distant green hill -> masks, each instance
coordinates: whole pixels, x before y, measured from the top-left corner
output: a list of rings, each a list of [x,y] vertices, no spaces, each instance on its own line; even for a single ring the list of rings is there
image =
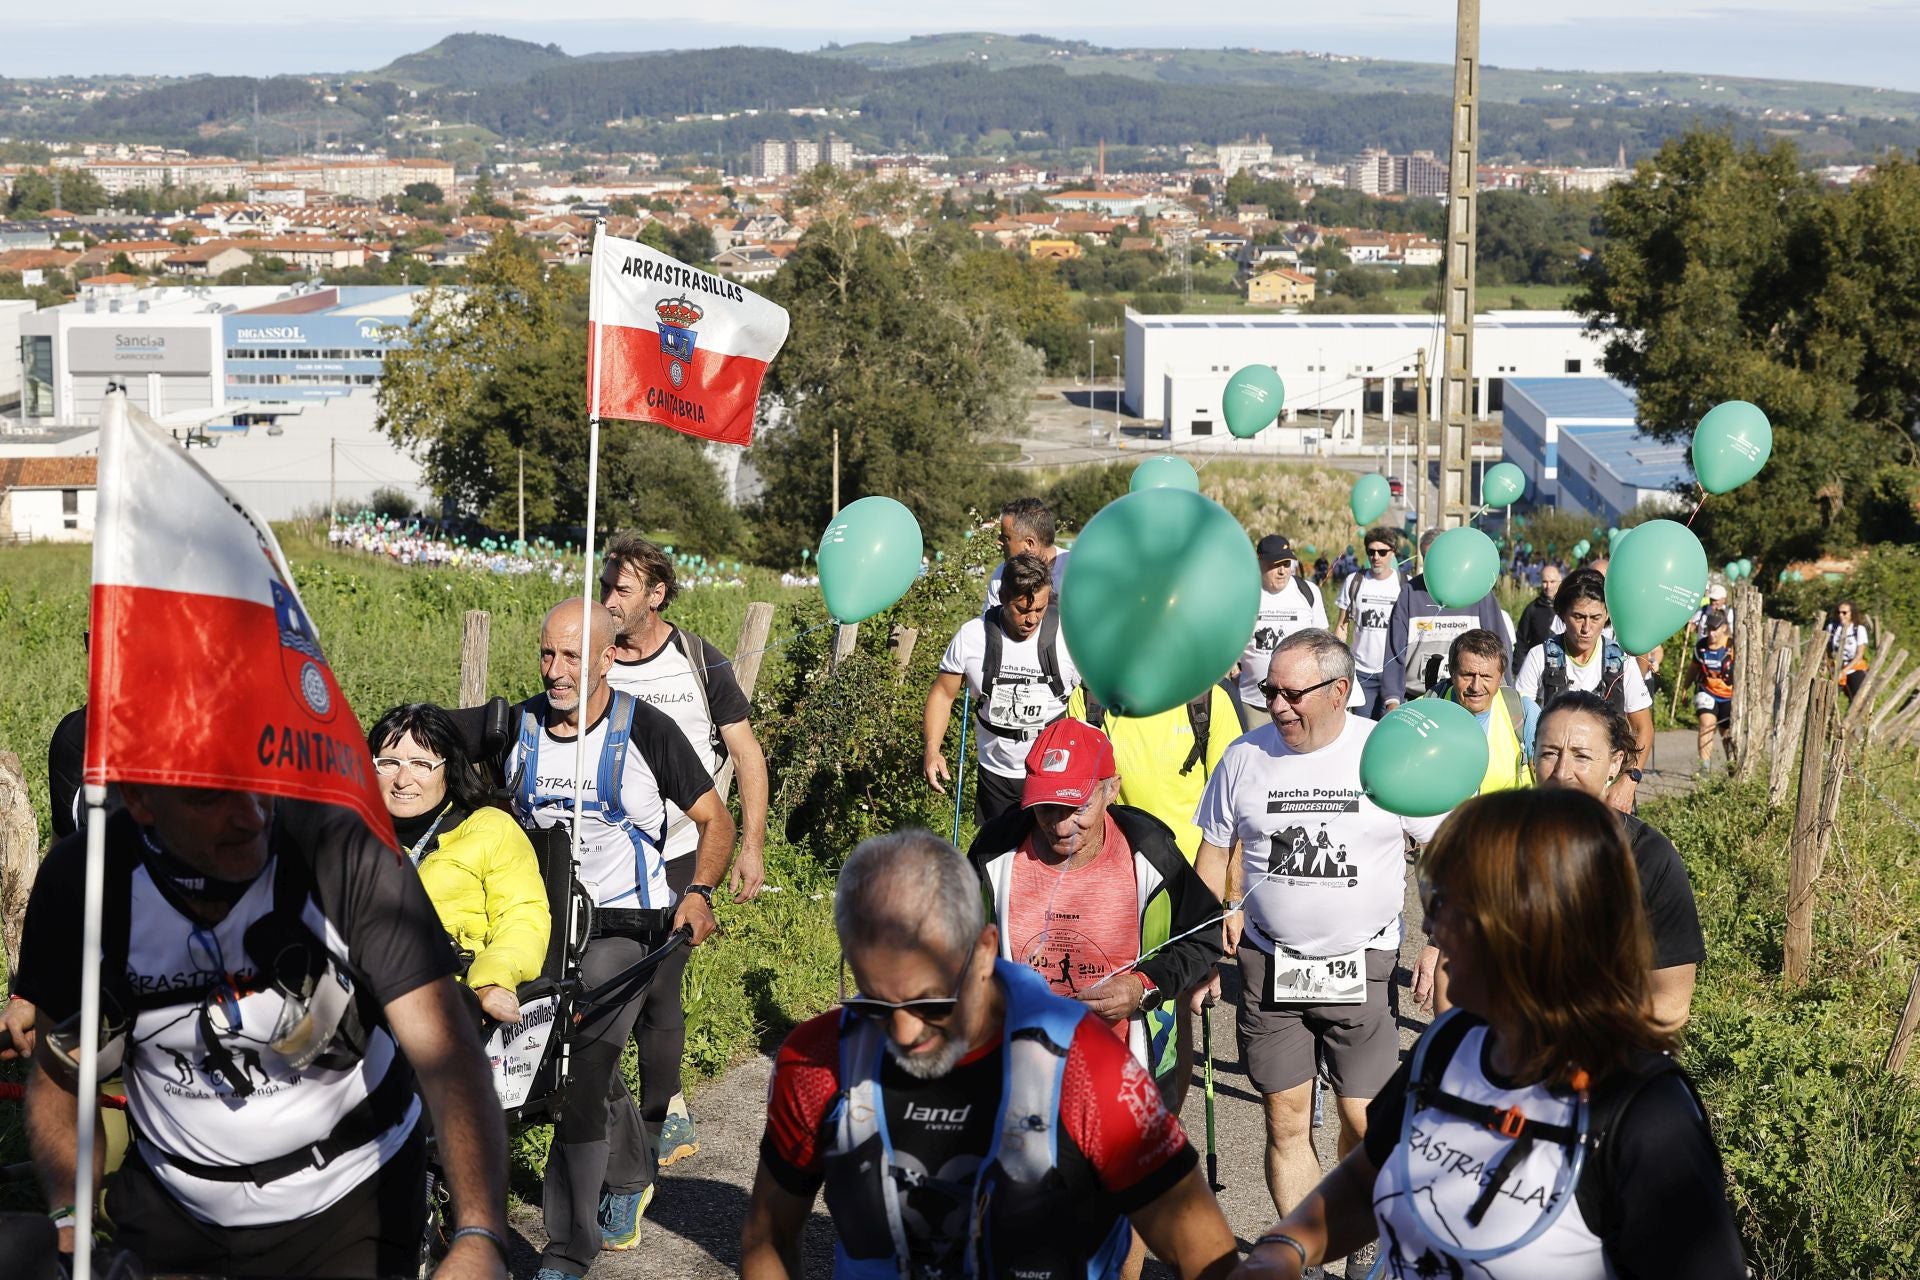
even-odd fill
[[[966,32],[911,37],[903,41],[827,46],[820,56],[852,60],[875,70],[907,70],[947,63],[967,63],[998,70],[1039,65],[1057,65],[1073,75],[1111,74],[1185,85],[1255,85],[1333,93],[1407,92],[1451,95],[1452,64],[1381,60],[1344,55],[1246,48],[1113,48],[1045,36]],[[1483,101],[1588,109],[1603,106],[1671,105],[1758,114],[1766,111],[1919,118],[1920,94],[1849,85],[1715,76],[1681,72],[1614,72],[1506,68],[1487,65],[1481,84]]]
[[[396,81],[412,85],[472,89],[521,82],[548,68],[573,60],[555,44],[545,45],[483,33],[455,33],[429,48],[400,58],[378,71],[369,73],[369,77]]]

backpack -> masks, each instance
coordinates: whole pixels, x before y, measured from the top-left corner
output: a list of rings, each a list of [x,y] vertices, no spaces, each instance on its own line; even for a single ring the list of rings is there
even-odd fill
[[[1181,776],[1187,776],[1195,766],[1205,759],[1210,741],[1211,703],[1214,690],[1217,686],[1210,685],[1203,693],[1185,704],[1194,744],[1179,771]],[[1086,723],[1103,731],[1109,709],[1088,690],[1086,696]]]
[[[701,708],[709,724],[710,748],[713,756],[732,763],[720,734],[720,727],[712,721],[705,640],[674,626],[673,641],[685,658],[694,676]],[[722,788],[723,799],[726,791]]]
[[[1587,1161],[1573,1192],[1594,1234],[1606,1241],[1619,1229],[1619,1210],[1612,1193],[1616,1138],[1621,1119],[1648,1086],[1668,1076],[1678,1076],[1686,1087],[1710,1132],[1707,1110],[1689,1076],[1673,1057],[1649,1052],[1636,1055],[1626,1070],[1590,1093],[1586,1141]],[[1456,1008],[1438,1018],[1416,1050],[1405,1105],[1413,1110],[1429,1106],[1506,1134],[1517,1118],[1512,1113],[1450,1095],[1440,1088],[1447,1068],[1463,1038],[1483,1021]],[[1547,1141],[1571,1148],[1579,1138],[1571,1127],[1528,1121],[1512,1135],[1515,1139],[1502,1158],[1483,1175],[1483,1193],[1468,1214],[1468,1222],[1477,1225],[1515,1167],[1522,1163],[1535,1141]]]
[[[1559,637],[1551,637],[1543,643],[1544,661],[1541,679],[1539,704],[1543,710],[1570,687],[1567,666],[1567,654]],[[1600,685],[1603,697],[1618,710],[1625,711],[1625,693],[1621,678],[1624,667],[1623,652],[1614,640],[1603,637],[1602,670]]]
[[[1011,732],[988,722],[986,711],[1001,670],[1005,635],[1003,627],[1004,605],[996,605],[984,615],[984,649],[981,680],[981,695],[973,713],[982,727],[995,734],[1006,736]],[[1056,700],[1064,702],[1068,691],[1058,660],[1058,641],[1060,621],[1057,605],[1050,603],[1044,613],[1038,632],[1037,646],[1041,671]]]

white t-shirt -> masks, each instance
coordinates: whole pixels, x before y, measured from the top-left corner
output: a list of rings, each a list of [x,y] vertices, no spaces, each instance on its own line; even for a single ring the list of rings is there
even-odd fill
[[[1357,671],[1371,675],[1380,673],[1387,657],[1388,623],[1392,609],[1403,588],[1403,576],[1396,570],[1383,579],[1364,571],[1348,577],[1339,594],[1337,608],[1352,619],[1353,625],[1351,645]]]
[[[1600,687],[1604,669],[1604,640],[1596,644],[1588,662],[1579,664],[1568,654],[1566,665],[1568,691],[1587,691],[1606,696],[1606,691]],[[1548,647],[1544,643],[1529,651],[1512,685],[1522,697],[1544,704],[1541,689]],[[1652,701],[1637,663],[1632,656],[1624,654],[1620,678],[1624,698],[1622,709],[1630,714],[1651,707]]]
[[[1241,659],[1238,679],[1240,699],[1249,707],[1264,710],[1266,703],[1257,686],[1267,678],[1270,659],[1281,641],[1294,632],[1310,628],[1328,629],[1328,619],[1318,588],[1296,570],[1294,575],[1278,593],[1262,589],[1258,617]]]
[[[674,897],[666,883],[661,845],[669,820],[669,804],[683,813],[714,787],[710,775],[672,719],[650,705],[635,699],[631,738],[625,751],[618,799],[625,820],[615,825],[600,815],[597,776],[610,724],[606,712],[587,730],[579,877],[596,905],[628,909],[656,909],[674,906]],[[534,760],[525,766],[533,788],[529,807],[525,782],[513,789],[515,814],[543,828],[572,822],[577,740],[555,736],[542,724],[534,736]],[[522,777],[523,745],[517,740],[504,765],[509,781]],[[515,708],[513,724],[518,733],[527,703]]]
[[[974,724],[975,755],[982,769],[1003,777],[1024,778],[1026,753],[1039,730],[1066,713],[1065,698],[1081,681],[1061,633],[1054,643],[1059,672],[1066,688],[1057,699],[1041,670],[1038,641],[1044,626],[1020,642],[1002,633],[1001,667],[998,680],[987,709],[989,719],[998,726],[1015,731],[1019,736],[1002,736]],[[983,617],[971,619],[960,628],[942,656],[940,672],[962,674],[976,704],[982,700],[987,620]]]
[[[1063,581],[1070,549],[1058,549],[1051,564],[1051,579],[1053,599],[1057,602]],[[1005,570],[1005,561],[996,566],[988,581],[984,611],[1002,603],[1001,596],[1001,586]]]
[[[1406,836],[1422,844],[1436,831],[1442,818],[1408,819],[1386,812],[1361,792],[1359,757],[1375,722],[1348,713],[1340,736],[1325,748],[1305,754],[1294,753],[1271,722],[1251,731],[1229,746],[1207,787],[1194,819],[1207,843],[1229,850],[1236,839],[1243,845],[1248,927],[1243,939],[1271,955],[1274,940],[1303,955],[1320,958],[1361,948],[1392,950],[1399,948],[1406,869]]]

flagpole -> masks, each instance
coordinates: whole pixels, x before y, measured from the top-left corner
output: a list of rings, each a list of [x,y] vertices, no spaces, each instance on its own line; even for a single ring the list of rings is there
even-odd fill
[[[89,783],[84,787],[88,810],[81,977],[81,1035],[76,1105],[77,1109],[74,1194],[73,1280],[90,1280],[96,1173],[94,1166],[97,1117],[100,1004],[101,927],[104,878],[104,845],[107,822],[105,785]]]
[[[594,223],[594,245],[590,259],[589,319],[592,332],[592,375],[589,388],[590,433],[582,601],[571,856],[576,869],[580,865],[586,758],[587,718],[591,681],[593,588],[597,577],[594,551],[597,510],[597,464],[600,434],[603,336],[604,328],[600,320],[598,249],[607,222],[601,217]],[[645,900],[644,884],[639,895]]]

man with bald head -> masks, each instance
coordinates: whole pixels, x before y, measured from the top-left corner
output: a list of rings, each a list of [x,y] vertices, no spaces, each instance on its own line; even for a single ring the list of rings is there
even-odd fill
[[[580,734],[586,733],[578,875],[595,905],[593,929],[580,966],[586,988],[608,981],[663,943],[675,928],[689,927],[696,947],[714,931],[710,897],[731,856],[735,825],[699,758],[670,716],[605,682],[614,658],[615,630],[612,615],[597,602],[588,607],[591,635],[582,643],[582,605],[577,597],[553,607],[542,625],[539,642],[543,691],[515,708],[518,736],[504,769],[515,813],[525,825],[545,828],[572,822]],[[541,1260],[540,1280],[584,1277],[600,1249],[632,1249],[638,1240],[640,1218],[653,1193],[657,1155],[618,1070],[621,1050],[647,1001],[681,999],[677,983],[643,987],[623,1004],[601,1008],[579,1028],[572,1049],[573,1079],[555,1129],[542,1196],[548,1245]],[[667,884],[662,853],[670,803],[691,818],[699,833],[693,881],[677,896]]]

